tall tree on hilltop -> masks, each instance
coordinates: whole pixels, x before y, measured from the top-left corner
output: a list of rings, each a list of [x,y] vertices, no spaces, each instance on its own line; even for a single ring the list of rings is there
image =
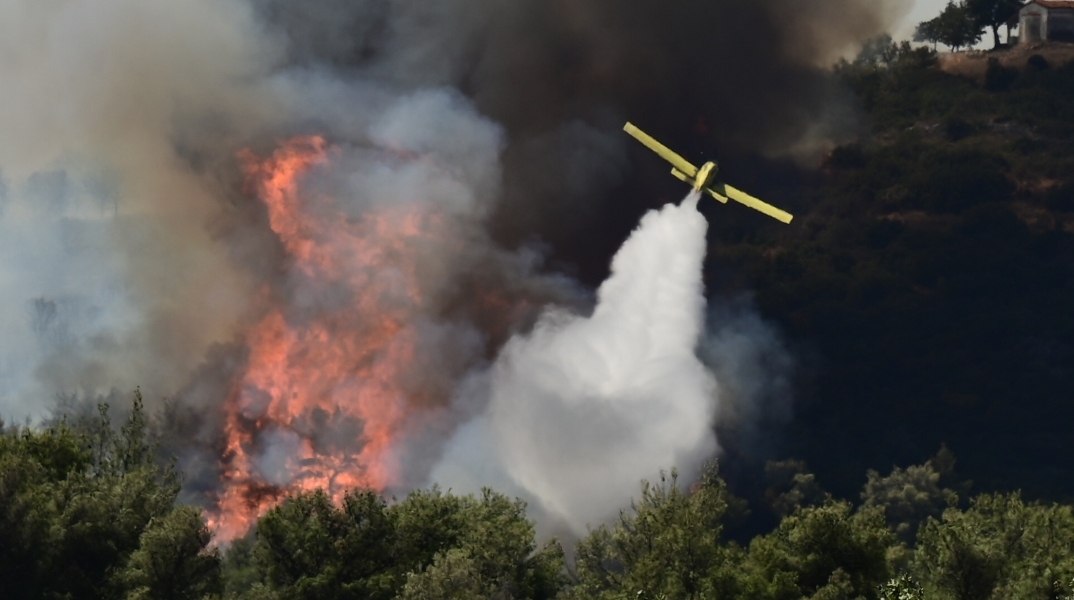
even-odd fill
[[[961,48],[971,46],[980,39],[982,28],[974,18],[970,10],[964,2],[957,4],[952,0],[947,5],[940,15],[933,19],[919,24],[915,36],[916,41],[939,41],[956,51]]]
[[[999,48],[998,27],[1006,23],[1017,14],[1023,4],[1018,0],[966,0],[966,6],[970,15],[979,28],[989,27],[992,31],[994,44],[994,48]]]
[[[914,32],[913,37],[913,41],[931,43],[934,51],[936,50],[936,46],[940,39],[939,17],[919,23]]]

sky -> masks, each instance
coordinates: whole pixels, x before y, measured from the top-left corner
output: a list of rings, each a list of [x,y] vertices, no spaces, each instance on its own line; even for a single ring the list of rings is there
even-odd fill
[[[912,8],[908,14],[901,20],[895,31],[891,32],[893,37],[898,40],[906,39],[910,39],[914,29],[918,23],[932,18],[938,15],[947,4],[947,0],[915,0]]]

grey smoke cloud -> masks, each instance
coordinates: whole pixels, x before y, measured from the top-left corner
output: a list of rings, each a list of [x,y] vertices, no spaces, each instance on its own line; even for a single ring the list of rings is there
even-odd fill
[[[249,282],[229,268],[205,223],[219,208],[219,199],[208,193],[200,177],[178,161],[171,137],[184,110],[258,114],[261,101],[238,81],[264,75],[271,50],[243,2],[141,2],[111,1],[5,2],[0,8],[0,77],[5,83],[0,88],[0,166],[10,189],[0,221],[3,273],[0,277],[0,320],[2,324],[0,410],[8,419],[43,415],[58,392],[95,394],[142,384],[151,398],[177,390],[212,342],[230,334],[233,323],[242,313]],[[54,303],[71,339],[63,348],[41,348],[32,327],[34,299]]]
[[[706,333],[699,342],[697,350],[699,357],[715,376],[718,382],[720,402],[715,420],[719,430],[733,437],[732,442],[740,454],[756,459],[773,455],[777,449],[774,437],[793,417],[793,380],[796,364],[777,329],[759,315],[748,296],[720,297],[713,300],[708,311]]]
[[[105,391],[110,386],[104,361],[114,357],[123,337],[131,334],[130,301],[124,293],[124,275],[116,264],[121,258],[111,245],[106,217],[100,216],[107,199],[95,194],[84,178],[61,168],[35,173],[14,189],[0,219],[0,289],[4,299],[0,313],[0,412],[4,418],[24,419],[43,416],[46,406],[33,406],[31,399],[36,396],[47,404],[60,389],[76,389],[84,385],[98,385]],[[48,377],[58,388],[43,387],[39,378]]]
[[[447,444],[457,448],[479,422],[494,437],[530,415],[509,412],[513,386],[525,397],[576,398],[579,390],[544,389],[527,373],[529,351],[573,353],[549,331],[582,327],[536,317],[549,304],[576,316],[594,307],[589,291],[548,267],[540,241],[598,234],[605,194],[631,176],[620,125],[626,115],[680,129],[700,114],[718,116],[717,143],[744,151],[780,154],[834,135],[848,117],[827,79],[812,67],[883,29],[891,3],[844,0],[791,4],[777,0],[662,3],[650,0],[400,2],[396,1],[164,0],[17,0],[0,6],[0,223],[0,417],[19,419],[47,414],[57,394],[92,397],[140,385],[150,403],[169,395],[181,464],[191,473],[189,489],[210,493],[219,467],[221,410],[248,358],[242,335],[264,314],[264,294],[285,302],[288,317],[299,320],[334,314],[356,290],[306,279],[292,268],[259,200],[244,190],[237,152],[245,147],[261,157],[294,134],[324,133],[333,149],[331,161],[302,181],[312,215],[338,211],[354,221],[381,207],[432,206],[448,216],[440,235],[416,245],[424,303],[406,307],[418,349],[404,385],[417,406],[397,451],[405,486],[425,483]],[[746,310],[739,329],[698,339],[731,403],[694,402],[688,448],[625,461],[608,494],[619,495],[654,468],[691,465],[716,446],[707,429],[713,419],[726,418],[747,427],[782,393],[752,383],[784,368],[763,328],[752,327]],[[574,527],[603,517],[584,508],[577,489],[550,484],[545,457],[531,463],[507,452],[504,463],[517,487]],[[257,454],[266,482],[280,484],[292,476],[283,457],[296,448],[295,433],[277,431],[260,440]],[[647,411],[652,389],[627,378],[615,392]],[[627,456],[636,424],[630,416],[605,438]],[[315,441],[336,447],[354,443],[354,424],[342,423]],[[679,342],[678,356],[701,392],[710,378]],[[619,331],[592,326],[588,350],[618,346]],[[693,289],[676,310],[694,315],[700,291]],[[642,312],[624,317],[631,331],[644,331]],[[397,276],[389,269],[366,274],[371,281]],[[555,428],[554,414],[540,414],[544,427]],[[662,312],[652,322],[679,318]]]

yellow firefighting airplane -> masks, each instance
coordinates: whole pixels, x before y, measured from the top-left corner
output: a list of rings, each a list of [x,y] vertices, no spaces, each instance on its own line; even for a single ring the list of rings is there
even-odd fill
[[[699,169],[629,122],[623,127],[625,131],[673,165],[672,175],[683,181],[691,184],[696,192],[706,192],[722,203],[727,203],[729,198],[785,223],[789,223],[794,216],[724,183],[714,181],[717,170],[717,164],[711,161],[704,163]]]

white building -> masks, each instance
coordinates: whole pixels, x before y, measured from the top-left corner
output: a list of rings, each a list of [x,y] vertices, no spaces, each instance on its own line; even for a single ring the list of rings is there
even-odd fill
[[[1074,42],[1074,0],[1031,0],[1020,9],[1018,18],[1019,34],[1019,42],[1060,41],[1069,41]]]

